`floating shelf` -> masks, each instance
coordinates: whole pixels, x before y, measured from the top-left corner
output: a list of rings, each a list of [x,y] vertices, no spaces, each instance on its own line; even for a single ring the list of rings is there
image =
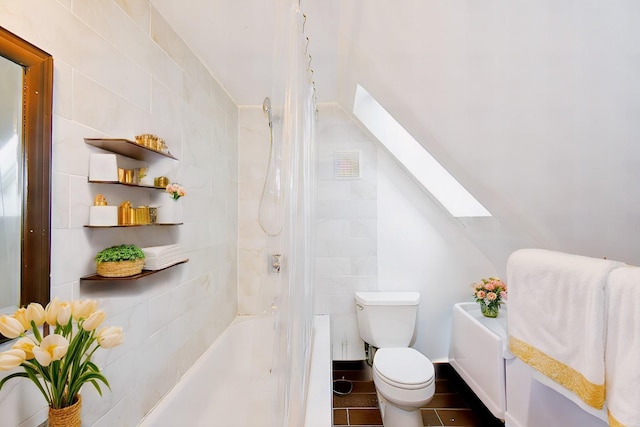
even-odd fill
[[[127,139],[115,139],[93,138],[84,138],[85,143],[100,148],[132,158],[137,160],[148,161],[152,160],[156,156],[160,156],[178,160],[178,159],[169,153],[165,153],[145,147]]]
[[[112,184],[128,186],[138,188],[153,189],[162,190],[166,190],[166,187],[149,185],[142,185],[138,184],[128,183],[117,181],[106,181],[92,180],[88,180],[89,183],[104,184]]]
[[[128,281],[140,279],[140,278],[155,274],[168,269],[187,262],[189,261],[189,259],[185,259],[162,269],[156,270],[144,270],[140,273],[132,276],[122,277],[105,277],[95,274],[88,275],[80,278],[80,282],[89,281],[95,282],[116,281]]]
[[[119,225],[106,226],[92,225],[84,225],[85,228],[116,228],[135,227],[158,226],[172,226],[183,225],[182,221],[181,223],[159,223],[141,224]]]

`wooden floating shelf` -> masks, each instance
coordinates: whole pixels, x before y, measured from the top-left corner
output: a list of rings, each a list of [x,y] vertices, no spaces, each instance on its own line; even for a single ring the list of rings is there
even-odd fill
[[[84,138],[85,143],[100,148],[132,158],[137,160],[148,161],[152,160],[156,156],[161,156],[176,160],[179,160],[168,152],[166,153],[148,148],[138,144],[133,141],[126,139]]]
[[[137,188],[154,189],[160,190],[164,190],[167,188],[160,186],[144,185],[129,183],[122,182],[118,181],[106,181],[92,180],[88,180],[89,183],[102,184],[112,184],[128,186]]]
[[[84,225],[85,228],[124,228],[135,227],[158,226],[172,226],[183,225],[182,221],[181,223],[159,223],[141,224],[119,225],[106,226],[90,225]]]
[[[95,274],[88,275],[80,278],[80,282],[87,281],[97,282],[114,281],[127,281],[136,280],[147,276],[152,275],[176,266],[185,263],[189,261],[189,259],[186,259],[161,269],[155,270],[144,270],[140,273],[135,275],[124,277],[105,277]]]

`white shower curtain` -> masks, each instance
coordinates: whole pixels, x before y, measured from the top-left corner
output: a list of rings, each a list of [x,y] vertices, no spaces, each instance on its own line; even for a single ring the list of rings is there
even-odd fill
[[[307,50],[308,42],[304,32],[304,19],[297,0],[275,0],[275,26],[274,69],[272,102],[274,114],[274,148],[281,150],[284,222],[280,237],[283,257],[281,268],[281,286],[276,318],[276,339],[274,347],[274,372],[277,376],[277,394],[274,426],[301,427],[304,423],[313,323],[314,240],[315,164],[316,159],[315,146],[316,107],[309,56]]]

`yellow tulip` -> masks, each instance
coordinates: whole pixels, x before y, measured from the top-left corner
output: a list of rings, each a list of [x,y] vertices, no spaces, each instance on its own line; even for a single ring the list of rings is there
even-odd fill
[[[58,309],[57,316],[56,320],[58,324],[63,326],[68,324],[71,318],[72,314],[71,307],[70,303],[66,302],[61,302]]]
[[[48,303],[45,309],[45,322],[51,326],[56,326],[57,320],[57,315],[60,308],[60,302],[56,296],[55,298]]]
[[[19,349],[12,349],[7,351],[0,353],[0,371],[5,371],[13,369],[19,366],[25,361],[25,352]]]
[[[25,354],[25,360],[30,360],[34,358],[33,349],[36,344],[33,340],[27,337],[23,337],[16,342],[12,347],[12,349],[17,349],[22,350]]]
[[[98,304],[97,300],[91,299],[87,299],[85,300],[75,300],[71,302],[71,312],[74,319],[78,320],[82,318],[86,319],[92,314],[96,311]]]
[[[14,312],[13,317],[19,321],[23,327],[23,331],[31,328],[31,326],[27,318],[26,309],[24,308],[20,308]]]
[[[37,325],[35,326],[41,326],[45,321],[45,311],[41,304],[37,303],[30,303],[26,309],[26,316],[29,323],[32,321]],[[30,329],[30,324],[29,326],[27,329]]]
[[[39,346],[33,346],[33,353],[35,358],[42,366],[46,367],[53,361],[60,360],[67,352],[69,345],[68,341],[64,336],[56,334],[52,334],[45,337],[42,341]]]
[[[68,302],[60,302],[56,296],[54,299],[50,301],[45,310],[45,319],[48,324],[52,326],[56,326],[56,324],[63,325],[61,326],[67,325],[71,317],[71,304]]]
[[[106,315],[104,311],[99,310],[94,312],[89,316],[82,322],[82,328],[86,331],[93,331],[103,322]]]
[[[97,339],[99,346],[107,349],[115,347],[123,342],[123,333],[121,327],[104,327],[97,333]]]
[[[25,330],[21,322],[17,319],[11,316],[5,315],[0,316],[0,333],[6,337],[10,339],[16,338],[22,334]]]

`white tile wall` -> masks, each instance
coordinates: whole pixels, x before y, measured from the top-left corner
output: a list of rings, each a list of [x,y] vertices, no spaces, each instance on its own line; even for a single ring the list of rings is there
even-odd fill
[[[354,315],[353,295],[356,291],[377,289],[377,163],[376,146],[354,121],[336,104],[322,104],[320,108],[318,127],[318,179],[316,273],[315,309],[317,313],[337,315]],[[347,180],[335,180],[334,175],[334,152],[345,151],[359,151],[362,173],[361,179]]]
[[[241,107],[239,122],[239,168],[238,175],[239,207],[238,214],[239,232],[238,236],[239,268],[238,276],[239,298],[239,312],[246,314],[255,314],[270,310],[272,302],[276,300],[279,294],[279,276],[269,274],[268,263],[271,254],[280,253],[278,238],[269,238],[261,229],[258,220],[258,210],[268,164],[270,145],[270,136],[267,117],[261,107]]]
[[[319,108],[318,135],[317,230],[315,312],[319,314],[344,314],[353,313],[352,295],[356,290],[377,290],[377,200],[376,147],[369,138],[337,104],[321,104]],[[268,274],[267,263],[269,254],[277,250],[276,239],[269,239],[260,228],[258,222],[258,209],[269,157],[269,130],[266,116],[260,107],[240,109],[239,164],[239,305],[242,313],[257,313],[269,308],[272,300],[278,296],[278,278]],[[360,152],[363,172],[362,179],[352,180],[334,180],[334,151],[355,150]]]
[[[52,213],[52,257],[51,294],[62,299],[96,297],[108,314],[107,324],[123,326],[126,340],[121,347],[96,353],[96,361],[104,370],[113,389],[100,398],[91,386],[83,390],[83,426],[133,426],[158,402],[211,342],[224,330],[237,313],[238,153],[238,109],[219,84],[146,0],[101,0],[19,1],[0,0],[0,25],[41,47],[54,56],[54,85]],[[141,204],[165,196],[159,192],[87,183],[89,153],[100,151],[83,143],[83,138],[104,136],[132,138],[137,134],[146,132],[160,134],[180,161],[162,160],[150,166],[154,175],[166,174],[186,187],[184,226],[175,227],[99,230],[86,229],[88,206],[97,192],[103,192],[112,205],[127,199]],[[118,243],[135,243],[142,246],[181,242],[191,262],[139,281],[104,284],[79,284],[79,277],[94,272],[93,255],[102,248]],[[36,426],[46,418],[45,404],[28,381],[15,380],[0,392],[0,412],[8,425]]]

